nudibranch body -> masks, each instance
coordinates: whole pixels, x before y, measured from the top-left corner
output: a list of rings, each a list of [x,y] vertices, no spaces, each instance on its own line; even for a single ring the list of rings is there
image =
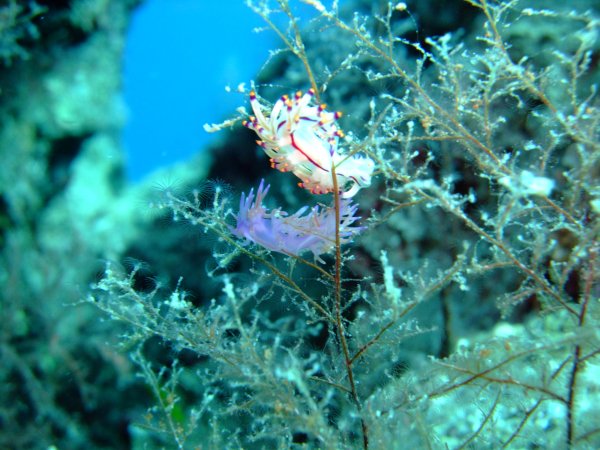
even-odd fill
[[[369,157],[352,156],[348,157],[338,152],[338,141],[344,135],[335,122],[341,116],[340,112],[328,112],[325,105],[313,105],[314,92],[311,88],[304,95],[300,90],[292,97],[284,95],[274,104],[270,114],[265,115],[254,91],[250,93],[251,106],[254,113],[244,125],[257,133],[261,140],[257,141],[271,159],[271,166],[283,172],[292,171],[301,181],[298,185],[316,194],[322,194],[333,192],[334,186],[331,166],[335,166],[338,188],[343,198],[351,198],[362,188],[370,185],[374,163]]]
[[[262,180],[255,194],[253,188],[248,195],[242,194],[239,211],[236,217],[237,224],[235,228],[231,228],[232,232],[240,238],[256,243],[269,250],[291,255],[299,256],[307,251],[312,251],[316,262],[324,262],[320,255],[331,252],[335,248],[337,227],[341,244],[351,242],[354,237],[362,231],[363,227],[357,226],[356,222],[360,219],[356,214],[359,207],[350,200],[341,199],[339,203],[339,223],[336,222],[336,213],[334,207],[303,207],[293,214],[289,214],[279,209],[269,210],[264,206],[263,202],[269,190],[269,185],[265,186]]]

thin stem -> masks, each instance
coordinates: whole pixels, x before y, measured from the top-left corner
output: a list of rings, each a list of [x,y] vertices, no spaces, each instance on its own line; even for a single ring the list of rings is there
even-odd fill
[[[149,366],[140,355],[140,351],[138,348],[138,353],[136,356],[137,361],[141,368],[160,406],[160,408],[168,428],[179,449],[183,449],[185,444],[185,436],[182,436],[182,429],[178,426],[176,424],[173,419],[172,409],[175,402],[174,399],[171,399],[163,393],[163,387],[161,387],[159,379],[160,375],[157,377]]]
[[[316,80],[307,57],[305,48],[300,31],[298,27],[296,19],[289,7],[288,1],[278,0],[278,2],[283,11],[287,15],[294,33],[295,46],[289,44],[289,40],[286,40],[286,44],[291,51],[299,58],[303,65],[309,79],[311,86],[315,93],[315,98],[319,104],[320,102],[320,92],[317,86]]]
[[[332,165],[332,177],[334,197],[336,226],[335,233],[335,278],[334,282],[335,302],[335,323],[340,344],[344,356],[347,374],[352,398],[361,416],[361,425],[363,436],[363,448],[368,450],[368,428],[365,420],[361,412],[362,409],[356,388],[352,367],[352,358],[349,351],[341,312],[341,268],[342,264],[341,257],[340,220],[340,196],[336,172],[334,163]]]
[[[302,290],[298,284],[265,259],[246,249],[233,239],[219,230],[211,224],[206,223],[202,223],[231,245],[235,246],[239,251],[252,258],[260,262],[268,268],[274,275],[278,277],[288,285],[290,286],[291,290],[295,292],[299,295],[325,318],[330,322],[334,322],[334,317],[312,298]]]
[[[302,63],[309,79],[310,84],[314,91],[316,100],[320,103],[320,93],[314,75],[307,57],[305,48],[297,22],[295,17],[290,9],[287,1],[278,0],[279,5],[288,18],[290,24],[294,34],[293,41],[281,30],[275,24],[269,17],[267,13],[249,3],[248,6],[266,22],[271,29],[275,32],[285,45]]]
[[[569,449],[575,444],[575,420],[574,415],[576,391],[578,375],[582,365],[582,345],[576,344],[573,351],[573,363],[569,378],[567,405],[567,418],[566,422],[567,428],[567,445]],[[587,310],[595,277],[594,265],[595,263],[596,250],[594,248],[590,253],[590,259],[588,264],[588,268],[585,287],[582,297],[582,303],[578,319],[578,328],[584,327]]]

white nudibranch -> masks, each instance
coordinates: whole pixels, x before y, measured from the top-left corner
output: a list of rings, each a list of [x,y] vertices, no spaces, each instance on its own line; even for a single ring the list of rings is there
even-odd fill
[[[254,116],[243,122],[245,126],[255,131],[260,138],[257,142],[271,159],[271,166],[283,172],[290,171],[302,181],[298,185],[316,194],[333,193],[334,187],[331,167],[335,167],[338,188],[343,198],[351,198],[362,188],[370,185],[372,173],[374,169],[374,161],[367,157],[347,156],[338,150],[338,140],[345,136],[335,123],[341,116],[340,112],[326,112],[326,105],[313,105],[314,90],[310,89],[304,94],[299,90],[293,97],[284,95],[274,105],[269,115],[265,113],[254,91],[250,92],[250,101]]]

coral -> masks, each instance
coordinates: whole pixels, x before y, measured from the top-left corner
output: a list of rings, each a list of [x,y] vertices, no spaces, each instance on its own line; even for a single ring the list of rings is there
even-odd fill
[[[127,410],[123,392],[131,392],[136,380],[126,359],[107,343],[114,329],[97,321],[96,310],[80,303],[82,291],[93,281],[101,258],[117,258],[135,235],[137,209],[133,200],[124,194],[122,173],[123,155],[115,132],[121,124],[113,99],[118,99],[120,54],[125,34],[124,26],[115,26],[128,15],[132,2],[110,1],[113,14],[111,24],[82,34],[68,19],[67,9],[73,2],[9,1],[0,6],[0,186],[0,308],[3,312],[0,339],[0,447],[37,449],[58,448],[120,448],[127,445]]]
[[[39,31],[32,20],[44,12],[46,9],[38,5],[33,1],[28,2],[27,5],[21,4],[13,0],[9,0],[6,5],[0,7],[0,59],[5,66],[10,66],[13,60],[20,59],[26,59],[29,55],[26,47],[22,41],[33,40],[39,37]]]
[[[281,39],[283,48],[273,54],[262,74],[286,72],[284,77],[254,84],[264,98],[278,98],[269,115],[254,90],[249,97],[256,116],[247,122],[278,169],[296,169],[303,177],[321,170],[308,184],[310,193],[327,193],[333,206],[287,214],[264,206],[265,184],[241,197],[239,212],[221,184],[208,193],[199,188],[183,196],[167,189],[156,206],[176,221],[192,225],[199,241],[213,235],[212,263],[205,278],[197,261],[198,278],[222,285],[204,305],[184,287],[185,279],[170,289],[144,278],[142,264],[128,270],[110,262],[88,299],[126,328],[123,341],[155,399],[137,444],[178,447],[211,446],[218,448],[434,448],[529,448],[592,449],[600,447],[597,370],[600,351],[598,287],[598,200],[600,107],[597,92],[600,12],[595,8],[526,1],[467,0],[462,7],[472,22],[452,26],[437,16],[425,21],[444,30],[424,36],[409,3],[361,2],[352,14],[318,0],[308,0],[316,15],[305,30],[288,0],[247,1]],[[345,160],[359,153],[368,158],[369,189],[361,189],[357,207],[344,201],[360,183],[336,177]],[[270,179],[270,197],[281,196],[290,204],[305,204],[307,191],[285,183],[291,178],[276,172]],[[176,362],[147,355],[158,336]],[[343,118],[318,106],[322,98],[350,113]],[[297,256],[305,250],[330,254],[317,264]],[[283,98],[281,93],[308,85],[312,93]],[[242,110],[222,126],[243,122],[247,114]],[[345,156],[338,160],[331,156],[343,142]],[[328,240],[313,239],[322,226]],[[360,210],[361,235],[353,221]],[[347,134],[342,143],[339,128],[343,124]],[[299,133],[301,146],[294,146],[294,133]]]

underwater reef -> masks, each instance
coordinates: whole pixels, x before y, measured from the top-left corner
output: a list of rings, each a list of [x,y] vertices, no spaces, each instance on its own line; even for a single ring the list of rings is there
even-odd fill
[[[599,279],[600,193],[600,8],[596,1],[513,0],[387,1],[249,0],[234,7],[251,7],[280,42],[253,81],[239,86],[240,108],[204,127],[220,136],[217,142],[188,161],[167,167],[135,185],[126,179],[120,135],[127,114],[121,92],[124,34],[138,0],[68,0],[61,2],[7,0],[0,8],[0,309],[2,316],[0,347],[0,449],[303,448],[328,449],[595,449],[600,447],[600,289]]]

